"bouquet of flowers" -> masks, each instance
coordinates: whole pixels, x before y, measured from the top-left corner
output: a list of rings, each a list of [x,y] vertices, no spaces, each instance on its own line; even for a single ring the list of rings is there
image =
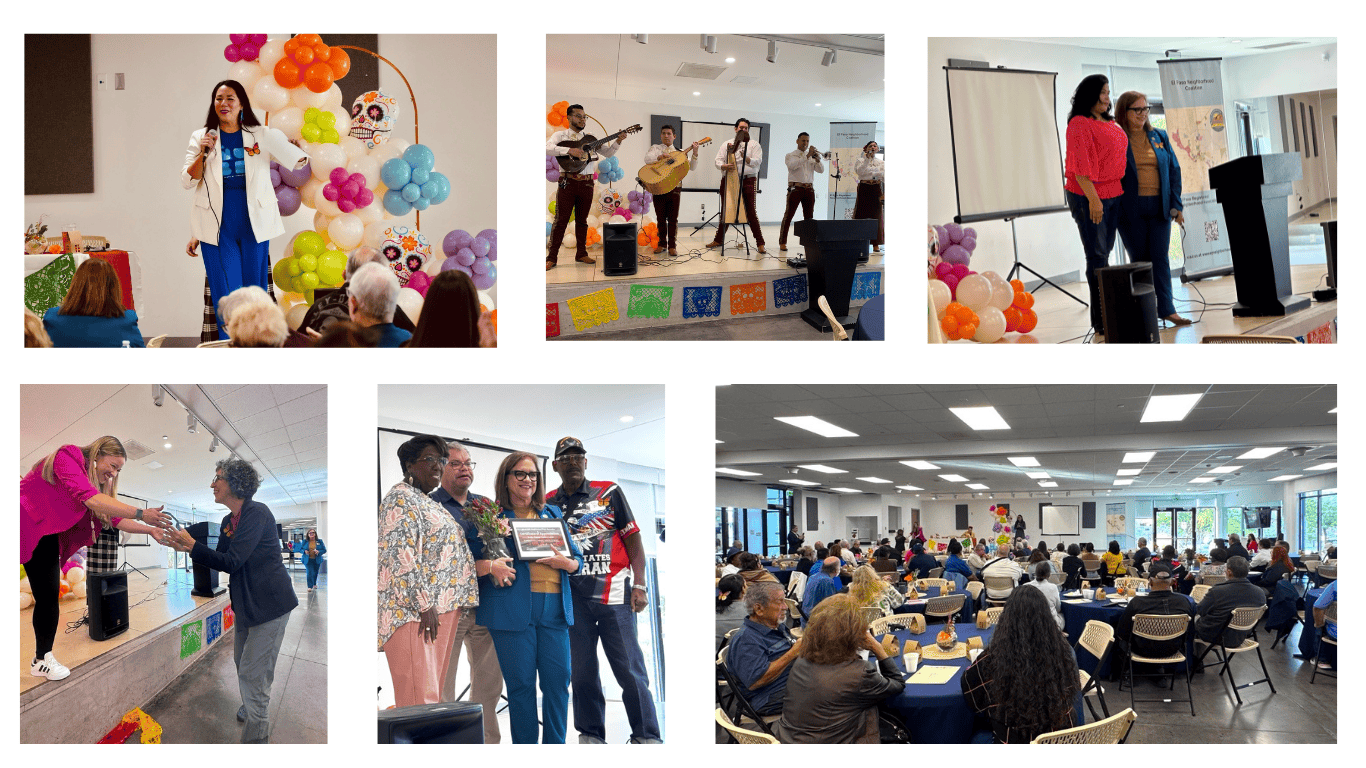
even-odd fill
[[[465,518],[475,526],[485,549],[485,559],[492,560],[511,557],[506,545],[504,538],[512,533],[508,520],[500,516],[501,508],[493,501],[486,498],[477,498],[465,506],[463,512]]]

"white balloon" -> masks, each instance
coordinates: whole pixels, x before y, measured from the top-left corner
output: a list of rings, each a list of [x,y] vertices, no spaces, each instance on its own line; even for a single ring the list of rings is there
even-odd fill
[[[313,230],[320,233],[326,232],[332,218],[322,211],[316,211],[313,220]]]
[[[20,591],[24,593],[32,593],[32,587],[30,582],[27,576],[26,576],[20,580]]]
[[[937,279],[931,279],[929,282],[929,294],[935,308],[936,316],[942,319],[947,305],[952,301],[952,292],[948,285],[942,281]]]
[[[368,150],[364,142],[343,132],[340,138],[339,145],[347,155],[348,163],[358,158],[367,158],[366,154]]]
[[[313,200],[315,209],[320,213],[330,217],[336,217],[342,214],[335,201],[329,201],[325,196],[323,192],[324,183],[320,183]],[[327,230],[316,230],[322,233]]]
[[[301,138],[301,128],[304,122],[302,109],[292,106],[288,106],[271,115],[270,126],[283,132],[291,141]],[[281,93],[285,94],[287,103],[289,93],[280,88]]]
[[[990,282],[992,293],[989,305],[1003,311],[1013,304],[1014,296],[1014,289],[1007,281],[994,271],[980,273]]]
[[[320,107],[341,107],[343,100],[343,95],[341,90],[335,81],[323,95],[323,103]],[[344,115],[338,125],[345,124],[349,126],[350,122],[350,115],[349,111],[344,111]]]
[[[332,243],[340,249],[348,251],[359,245],[363,236],[365,225],[358,216],[348,213],[343,213],[329,223],[327,231]]]
[[[409,318],[416,322],[420,319],[420,315],[423,304],[423,299],[422,295],[412,288],[402,287],[398,294],[397,304]]]
[[[360,218],[363,223],[367,225],[383,219],[382,205],[380,196],[376,196],[370,205],[360,208],[355,209],[353,213]]]
[[[369,157],[375,160],[377,164],[382,166],[387,160],[401,155],[402,150],[398,148],[398,142],[393,140],[377,145],[369,150]]]
[[[314,202],[316,197],[318,197],[324,182],[317,178],[310,178],[299,190],[301,201],[307,207],[314,208]]]
[[[267,112],[274,113],[286,108],[290,102],[288,92],[276,83],[273,76],[269,74],[265,74],[257,79],[251,87],[251,98],[254,109],[263,110]]]
[[[615,224],[626,223],[626,219],[620,215],[614,215],[610,217],[609,222]]]
[[[68,570],[66,576],[67,582],[73,585],[82,582],[85,578],[85,570],[80,566],[75,566]]]
[[[977,330],[973,337],[975,341],[983,343],[993,343],[999,340],[1005,332],[1006,322],[1002,311],[992,306],[987,306],[978,310],[979,322]]]
[[[348,174],[360,173],[365,177],[367,184],[372,190],[380,183],[380,161],[363,153],[358,156],[350,156],[346,166]],[[362,150],[364,150],[364,143],[357,139],[346,137],[343,141],[349,139],[361,145]],[[377,193],[376,198],[383,197]]]
[[[434,278],[442,272],[442,266],[447,257],[443,252],[439,251],[424,264],[421,271]]]
[[[289,327],[293,330],[298,330],[309,308],[307,304],[298,304],[291,307],[286,311],[286,320]]]
[[[496,309],[495,303],[491,295],[486,291],[481,291],[478,292],[479,303],[484,306],[487,310],[492,311]]]
[[[239,61],[232,64],[229,68],[226,79],[235,80],[240,83],[246,88],[250,88],[255,83],[265,74],[256,62],[248,61]]]
[[[338,144],[310,144],[308,150],[311,160],[312,173],[316,179],[327,181],[332,170],[339,166],[345,166],[347,159],[345,153]]]
[[[322,108],[326,111],[332,112],[336,116],[335,129],[341,137],[348,137],[349,135],[351,120],[349,111],[338,105]],[[361,142],[362,148],[364,148],[364,142]],[[347,156],[351,156],[350,151]]]
[[[381,247],[385,239],[384,232],[391,225],[386,221],[382,219],[365,225],[362,242],[366,245],[378,249]]]
[[[76,599],[82,599],[86,597],[87,591],[87,582],[83,581],[74,585],[69,593],[73,597]]]
[[[321,108],[326,94],[316,94],[309,90],[303,83],[289,90],[293,104],[306,111],[308,108],[315,107]]]
[[[20,610],[28,609],[33,603],[33,599],[31,594],[26,592],[20,592],[19,604]]]
[[[959,283],[956,290],[956,297],[959,302],[980,313],[981,309],[988,306],[992,295],[991,284],[986,278],[979,274],[970,274],[963,278]]]
[[[283,47],[284,41],[271,39],[261,46],[258,58],[258,64],[265,72],[272,73],[275,65],[284,55]]]
[[[567,228],[562,240],[562,248],[574,248],[577,244],[577,239],[573,227]]]

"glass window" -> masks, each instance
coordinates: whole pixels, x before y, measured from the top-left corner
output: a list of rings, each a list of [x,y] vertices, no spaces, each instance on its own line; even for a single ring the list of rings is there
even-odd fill
[[[1197,552],[1208,552],[1213,546],[1213,540],[1215,536],[1215,522],[1217,518],[1217,510],[1213,507],[1198,507],[1196,514],[1195,547]]]
[[[1337,544],[1337,529],[1336,488],[1299,494],[1299,546],[1300,550],[1319,552]]]
[[[1231,533],[1237,533],[1241,538],[1245,532],[1243,517],[1243,509],[1240,507],[1231,507],[1224,510],[1225,524],[1224,539]]]

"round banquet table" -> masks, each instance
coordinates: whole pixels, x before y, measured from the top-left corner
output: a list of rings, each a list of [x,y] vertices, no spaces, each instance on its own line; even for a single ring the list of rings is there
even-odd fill
[[[962,672],[969,666],[968,658],[948,660],[921,660],[921,665],[952,666],[958,670],[946,683],[932,685],[908,683],[902,693],[884,703],[885,708],[903,721],[914,743],[970,743],[976,728],[975,715],[961,689]],[[909,639],[919,640],[922,646],[932,645],[937,634],[943,627],[942,623],[928,626],[926,633],[914,636],[904,629],[897,629],[893,633],[900,642]],[[984,645],[988,645],[995,627],[979,630],[973,624],[959,623],[955,625],[961,643],[972,637],[981,637]],[[1077,724],[1085,723],[1081,696],[1077,696]],[[897,664],[904,671],[904,659],[896,658]],[[982,728],[990,727],[983,721]]]
[[[1064,630],[1070,643],[1075,646],[1084,631],[1087,622],[1093,620],[1101,621],[1112,626],[1116,625],[1125,608],[1125,604],[1112,602],[1108,599],[1103,601],[1089,600],[1085,603],[1073,604],[1067,602],[1068,598],[1064,592],[1060,606],[1065,623]],[[1108,678],[1110,671],[1110,659],[1106,659],[1106,664],[1092,674]],[[1115,588],[1104,588],[1107,597],[1115,595]],[[1085,590],[1088,595],[1094,590]],[[1115,652],[1112,646],[1111,659]]]
[[[867,340],[880,341],[884,339],[885,294],[879,294],[866,302],[861,308],[856,322],[852,337],[854,341]]]
[[[940,596],[941,591],[939,587],[931,587],[921,592],[921,598],[913,601],[909,600],[902,605],[894,609],[894,614],[904,614],[915,613],[924,614],[928,600],[927,598]]]
[[[794,569],[781,569],[771,565],[765,565],[765,569],[774,575],[785,588],[789,583]]]

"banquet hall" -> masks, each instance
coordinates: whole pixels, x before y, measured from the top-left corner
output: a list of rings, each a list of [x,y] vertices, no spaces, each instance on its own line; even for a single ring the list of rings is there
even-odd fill
[[[717,586],[717,743],[1336,743],[1337,387],[1317,384],[915,385],[735,385],[716,388],[715,543]],[[860,624],[847,631],[849,612],[858,612]],[[1008,674],[995,659],[1015,660]]]

